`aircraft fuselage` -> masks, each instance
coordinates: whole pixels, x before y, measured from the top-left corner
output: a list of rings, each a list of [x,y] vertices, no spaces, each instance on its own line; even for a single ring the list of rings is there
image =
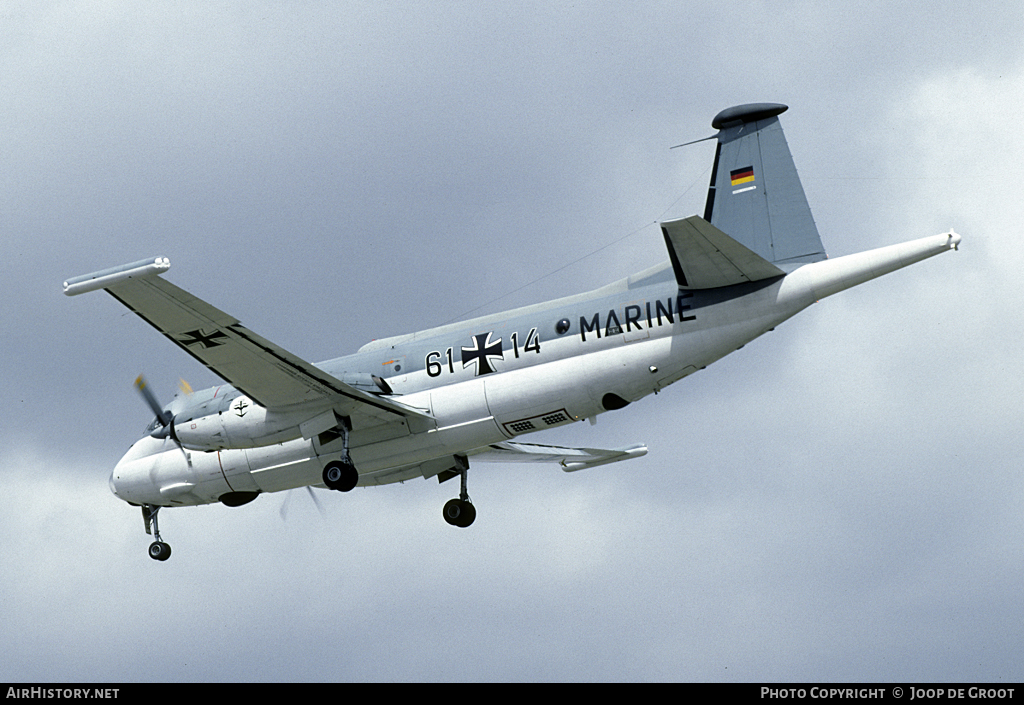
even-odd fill
[[[593,292],[368,344],[355,354],[316,365],[339,378],[356,373],[381,376],[404,404],[427,411],[437,420],[436,427],[410,429],[408,424],[383,424],[351,430],[350,452],[364,486],[427,476],[420,464],[525,434],[590,418],[638,400],[710,364],[771,329],[810,303],[806,298],[779,305],[780,282],[760,282],[706,291],[681,291],[668,263]],[[117,496],[136,504],[177,505],[216,502],[225,492],[282,490],[317,483],[331,447],[315,439],[295,438],[295,422],[283,434],[249,448],[239,447],[241,436],[224,435],[224,449],[181,451],[171,439],[142,438],[126,455],[112,474],[111,486]],[[180,417],[189,415],[180,401],[212,412],[194,420],[229,428],[256,425],[267,416],[266,411],[226,384],[177,399],[170,407]]]

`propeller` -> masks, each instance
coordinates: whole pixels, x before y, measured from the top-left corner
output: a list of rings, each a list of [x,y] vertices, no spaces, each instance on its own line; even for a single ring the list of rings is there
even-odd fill
[[[322,518],[326,519],[326,514],[324,509],[311,486],[306,486],[305,488]],[[282,520],[287,520],[287,507],[293,491],[289,491],[286,496],[279,510]]]
[[[151,435],[156,438],[165,438],[169,435],[174,439],[173,428],[173,415],[168,411],[162,408],[152,391],[149,388],[142,374],[140,374],[135,381],[134,385],[139,391],[150,408],[154,413],[158,422],[160,423],[161,428],[154,431]]]

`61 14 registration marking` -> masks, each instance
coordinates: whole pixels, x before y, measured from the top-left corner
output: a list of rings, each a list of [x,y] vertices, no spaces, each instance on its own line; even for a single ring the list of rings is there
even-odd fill
[[[504,350],[501,337],[492,341],[492,331],[472,337],[472,345],[461,347],[461,360],[463,369],[473,365],[476,377],[499,371],[492,366],[493,360],[504,360]],[[437,378],[446,370],[451,374],[455,374],[455,354],[453,346],[443,351],[432,351],[425,356],[425,365],[428,376]],[[520,348],[519,332],[513,332],[510,336],[514,358],[518,359],[521,353],[534,352],[540,354],[540,342],[536,326],[529,331],[524,345]]]

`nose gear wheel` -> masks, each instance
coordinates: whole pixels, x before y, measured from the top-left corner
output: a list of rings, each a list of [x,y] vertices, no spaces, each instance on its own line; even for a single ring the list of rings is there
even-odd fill
[[[165,561],[171,556],[171,549],[169,545],[163,542],[156,541],[152,543],[149,548],[149,554],[151,558],[160,561]]]
[[[146,504],[142,506],[142,510],[146,534],[152,534],[155,540],[150,546],[148,550],[149,556],[155,560],[161,561],[165,561],[171,556],[171,547],[166,543],[162,541],[160,536],[157,519],[157,515],[161,507],[159,506]]]

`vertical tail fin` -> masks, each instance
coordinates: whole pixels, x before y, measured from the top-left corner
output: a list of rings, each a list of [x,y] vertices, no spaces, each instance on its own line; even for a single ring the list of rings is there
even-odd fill
[[[789,107],[779,104],[762,103],[737,106],[722,111],[713,119],[712,126],[718,130],[718,143],[705,212],[704,219],[768,261],[777,264],[796,264],[824,260],[826,254],[812,216],[778,117]]]

